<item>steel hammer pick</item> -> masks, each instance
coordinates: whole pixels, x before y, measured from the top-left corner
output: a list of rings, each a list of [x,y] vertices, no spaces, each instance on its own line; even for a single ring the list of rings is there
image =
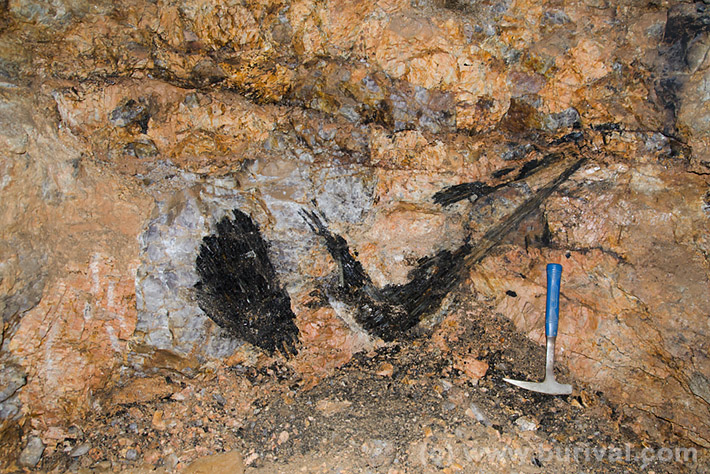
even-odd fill
[[[532,382],[515,380],[504,378],[505,381],[525,389],[542,393],[553,395],[568,395],[572,393],[572,386],[568,384],[560,384],[555,380],[554,367],[554,361],[555,343],[558,329],[560,284],[561,280],[562,266],[558,264],[547,264],[547,291],[545,327],[546,327],[546,370],[543,382]]]

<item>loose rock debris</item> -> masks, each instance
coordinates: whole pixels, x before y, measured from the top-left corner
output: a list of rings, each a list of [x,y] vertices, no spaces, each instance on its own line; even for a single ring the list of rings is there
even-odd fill
[[[225,366],[191,378],[176,374],[161,374],[153,379],[160,388],[150,397],[135,390],[132,401],[125,390],[103,395],[117,404],[113,411],[88,418],[85,424],[54,446],[48,446],[37,468],[49,472],[191,472],[188,466],[197,459],[224,452],[242,456],[246,473],[350,473],[561,472],[609,473],[626,472],[707,472],[707,452],[692,446],[654,446],[623,406],[617,406],[578,383],[570,397],[547,396],[517,389],[502,381],[504,375],[533,379],[543,371],[544,349],[517,333],[508,320],[482,303],[476,307],[454,301],[450,315],[432,332],[405,343],[389,343],[370,353],[359,353],[350,362],[314,384],[302,379],[286,360],[265,357],[256,366]],[[489,365],[479,379],[460,366],[462,357]],[[564,366],[558,376],[564,381],[570,378]]]

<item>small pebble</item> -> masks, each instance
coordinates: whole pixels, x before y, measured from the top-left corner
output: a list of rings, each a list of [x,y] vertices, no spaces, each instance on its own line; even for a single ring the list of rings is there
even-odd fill
[[[70,438],[77,439],[83,437],[83,432],[80,427],[76,426],[77,425],[73,425],[69,427],[67,431]]]
[[[171,453],[164,457],[164,465],[167,469],[171,471],[175,469],[179,462],[179,459],[177,455],[173,453]]]
[[[168,427],[167,426],[163,418],[163,411],[161,410],[156,410],[154,413],[151,423],[152,427],[157,430],[161,430],[160,431],[164,430]]]
[[[249,465],[256,461],[260,457],[258,453],[254,452],[253,452],[244,460],[244,464],[247,465]]]
[[[157,464],[160,459],[160,452],[157,450],[148,450],[144,455],[143,459],[144,459],[145,463],[153,465]]]
[[[38,437],[31,437],[26,446],[22,451],[17,462],[22,466],[29,467],[35,467],[39,462],[44,451],[45,447],[40,438]]]
[[[485,426],[491,426],[491,424],[481,409],[475,404],[471,403],[465,413],[468,416],[477,420],[477,421]]]
[[[378,368],[376,372],[376,376],[377,375],[385,377],[388,377],[393,375],[394,369],[393,365],[387,362],[383,362]]]
[[[112,467],[111,461],[105,460],[106,461],[97,462],[94,466],[94,468],[100,472],[103,471],[107,471],[111,469]]]
[[[530,417],[523,416],[516,419],[515,424],[523,431],[534,431],[538,429],[538,425],[537,421]]]
[[[369,439],[361,447],[361,451],[365,457],[365,459],[369,466],[376,467],[388,466],[393,462],[395,455],[394,445],[391,441],[382,439]]]
[[[91,448],[91,445],[87,442],[85,442],[73,448],[69,454],[70,457],[79,457],[84,455],[88,453]]]
[[[126,451],[125,458],[128,460],[133,461],[137,459],[138,457],[138,453],[136,449],[132,448],[131,448]]]

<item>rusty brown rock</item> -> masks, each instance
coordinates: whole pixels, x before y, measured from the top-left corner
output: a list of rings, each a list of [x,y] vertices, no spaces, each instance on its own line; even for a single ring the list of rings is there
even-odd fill
[[[462,372],[473,381],[477,381],[484,376],[488,370],[489,366],[487,362],[470,355],[466,356],[456,355],[454,359],[453,367]]]
[[[40,304],[24,315],[10,344],[10,349],[26,366],[30,382],[23,392],[22,397],[28,408],[43,411],[43,421],[51,425],[67,417],[71,419],[80,415],[87,407],[87,391],[102,388],[119,365],[128,340],[135,326],[135,311],[131,309],[134,296],[133,280],[123,279],[114,271],[112,262],[97,254],[90,264],[86,275],[79,268],[73,271],[78,276],[57,282],[52,294],[45,294]],[[97,347],[106,348],[101,352],[96,352]]]
[[[123,182],[110,172],[82,159],[83,145],[74,137],[58,128],[55,118],[41,113],[49,104],[41,98],[29,99],[30,92],[20,89],[9,96],[8,102],[23,112],[15,117],[29,136],[25,150],[4,162],[3,201],[13,205],[2,206],[2,240],[10,244],[20,237],[33,247],[34,258],[28,258],[26,244],[15,245],[4,267],[10,284],[9,295],[25,286],[22,299],[3,298],[12,336],[5,341],[10,354],[17,359],[27,373],[27,383],[19,395],[25,415],[43,414],[34,420],[41,428],[75,419],[89,408],[89,393],[108,384],[121,364],[136,322],[134,276],[137,252],[135,233],[142,221],[143,195],[130,183]],[[41,302],[29,305],[33,294],[42,294]],[[33,268],[33,262],[37,263],[37,273],[30,277],[23,273]]]
[[[420,259],[476,239],[540,186],[543,178],[515,182],[491,197],[465,198],[444,207],[431,198],[445,187],[479,181],[492,187],[516,178],[526,165],[554,157],[586,156],[590,162],[544,204],[544,208],[471,271],[471,301],[489,301],[535,341],[543,342],[544,263],[564,263],[560,355],[575,377],[636,412],[652,414],[679,434],[701,445],[710,445],[707,332],[710,195],[707,182],[710,128],[706,85],[709,63],[707,32],[695,24],[699,10],[689,3],[524,2],[296,1],[132,1],[117,3],[54,2],[56,9],[21,0],[7,2],[0,25],[0,194],[0,308],[7,365],[27,373],[13,394],[46,440],[56,445],[62,426],[90,408],[93,394],[124,375],[158,368],[191,373],[217,361],[255,366],[269,358],[228,338],[197,309],[167,308],[150,297],[186,307],[194,280],[192,250],[229,206],[248,210],[271,243],[280,278],[289,291],[300,334],[300,353],[287,363],[297,373],[314,381],[381,343],[353,322],[354,309],[330,295],[310,296],[338,273],[337,265],[297,214],[315,203],[327,213],[333,230],[344,236],[377,287],[406,283]],[[486,373],[485,362],[460,356],[457,366],[474,380]],[[458,337],[453,327],[434,333],[435,346],[447,352],[447,337]],[[151,396],[169,396],[169,389],[159,384]]]
[[[109,404],[113,406],[118,405],[126,405],[134,403],[143,403],[157,400],[169,397],[178,391],[176,386],[166,381],[165,377],[146,377],[131,379],[128,383],[112,392]]]
[[[383,362],[377,369],[375,373],[379,376],[386,377],[390,377],[393,375],[394,371],[394,366],[391,364],[387,362]]]

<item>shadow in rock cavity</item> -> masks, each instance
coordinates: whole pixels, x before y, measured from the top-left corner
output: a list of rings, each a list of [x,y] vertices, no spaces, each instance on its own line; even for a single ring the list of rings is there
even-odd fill
[[[216,232],[204,238],[196,262],[196,269],[200,280],[195,286],[199,306],[212,320],[235,336],[272,353],[279,349],[290,355],[295,354],[298,329],[294,322],[295,316],[291,308],[289,295],[279,283],[274,267],[268,256],[267,245],[255,223],[244,213],[235,209],[231,220],[227,215],[217,223]]]

